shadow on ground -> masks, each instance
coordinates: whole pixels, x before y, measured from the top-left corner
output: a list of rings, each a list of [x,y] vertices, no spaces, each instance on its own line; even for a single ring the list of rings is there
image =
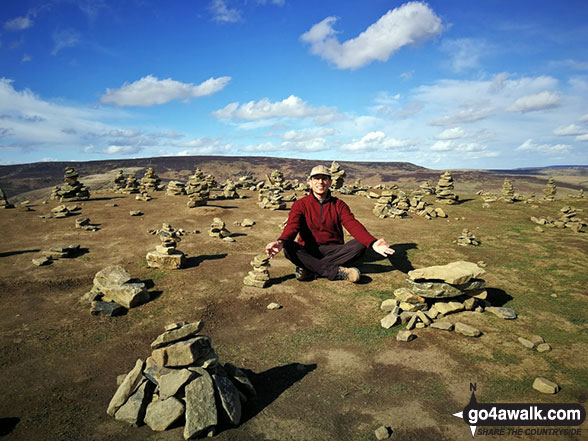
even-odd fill
[[[23,254],[28,253],[35,253],[41,251],[40,249],[31,249],[29,250],[24,250],[14,251],[4,252],[0,253],[0,257],[6,257],[10,256]]]
[[[0,418],[0,436],[4,436],[9,434],[13,431],[16,426],[20,421],[20,418],[16,417],[9,417],[5,418]]]
[[[407,251],[411,249],[417,249],[417,244],[413,243],[403,243],[401,244],[395,244],[390,247],[396,252],[391,256],[384,257],[377,253],[371,249],[368,249],[362,258],[358,262],[359,265],[363,274],[372,274],[389,272],[394,270],[398,270],[406,274],[414,268],[408,258]],[[391,264],[389,265],[383,262],[379,264],[373,263],[387,260]]]
[[[193,256],[186,259],[185,263],[184,268],[191,268],[199,266],[203,261],[210,260],[218,260],[227,257],[228,253],[220,253],[222,254],[203,255]]]

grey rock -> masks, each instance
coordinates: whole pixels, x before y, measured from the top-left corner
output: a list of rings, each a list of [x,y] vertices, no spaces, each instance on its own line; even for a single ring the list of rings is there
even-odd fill
[[[540,392],[548,394],[554,394],[560,391],[560,387],[558,384],[551,381],[545,378],[541,377],[537,377],[534,381],[532,387]]]
[[[94,300],[91,304],[90,314],[95,315],[103,315],[112,317],[124,315],[126,313],[127,309],[120,305],[114,302],[106,302],[98,300]]]
[[[391,313],[382,318],[381,321],[381,326],[386,329],[388,329],[394,326],[398,323],[399,319],[399,315],[392,313]]]
[[[94,288],[104,294],[104,300],[111,300],[129,309],[144,303],[149,300],[149,294],[146,290],[144,283],[135,283],[131,282],[130,274],[120,266],[110,266],[98,272],[94,278]]]
[[[152,352],[152,356],[156,363],[164,367],[180,367],[189,366],[193,364],[200,358],[209,354],[212,350],[209,336],[198,336],[188,340],[182,341],[160,348],[156,349]]]
[[[399,341],[408,342],[416,338],[416,335],[409,331],[410,330],[405,330],[403,331],[399,331],[396,339]]]
[[[485,308],[486,311],[490,312],[499,317],[505,319],[509,320],[516,319],[517,315],[514,310],[510,309],[511,308],[499,307],[494,307],[490,306]]]
[[[416,315],[421,321],[424,325],[430,325],[432,321],[424,312],[420,311],[418,311]]]
[[[457,332],[467,336],[474,337],[478,337],[482,335],[481,331],[473,327],[463,323],[459,322],[458,321],[455,325],[455,332]]]
[[[378,441],[383,441],[381,440],[389,439],[391,434],[391,430],[389,427],[385,426],[380,426],[379,428],[375,430],[375,436]]]
[[[144,363],[141,359],[138,359],[134,367],[127,375],[115,393],[108,406],[107,411],[107,415],[114,416],[115,412],[123,405],[129,396],[136,387],[143,375],[141,375]]]
[[[185,408],[183,403],[179,400],[173,397],[167,398],[168,399],[154,401],[148,405],[144,421],[153,431],[164,431],[180,418],[184,413]]]
[[[224,368],[226,372],[229,377],[237,386],[242,388],[249,396],[256,396],[257,394],[255,389],[252,383],[245,373],[241,369],[230,363],[225,363]]]
[[[462,261],[458,261],[443,265],[433,266],[409,271],[408,275],[411,280],[427,279],[430,280],[441,280],[447,283],[455,285],[463,284],[468,282],[472,279],[478,278],[486,272],[476,264],[471,262]]]
[[[145,367],[143,371],[143,375],[149,379],[152,382],[157,385],[159,385],[160,377],[172,371],[171,369],[161,366],[154,360],[152,356],[146,358]]]
[[[131,425],[136,426],[142,425],[146,409],[151,399],[153,391],[153,385],[149,380],[144,379],[136,390],[120,408],[115,412],[115,420],[123,421]]]
[[[188,440],[207,432],[217,424],[218,418],[214,394],[213,380],[205,369],[199,369],[200,376],[196,378],[185,387],[185,394],[186,412],[185,410],[186,422],[184,428],[184,438]]]
[[[238,425],[241,419],[241,411],[242,413],[241,403],[238,390],[228,377],[213,374],[212,378],[220,399],[222,405],[232,424]]]
[[[171,369],[159,377],[159,395],[162,400],[165,400],[174,395],[187,383],[197,375],[195,373],[186,369]]]
[[[406,329],[409,330],[413,329],[415,326],[417,322],[417,316],[416,314],[411,317],[406,326]]]
[[[449,331],[451,331],[454,329],[454,325],[451,323],[447,321],[436,321],[431,324],[431,327],[437,329]]]
[[[425,281],[406,279],[406,282],[414,293],[426,298],[450,298],[462,295],[466,291],[482,289],[485,287],[485,281],[481,279],[472,279],[466,283],[458,285],[454,285],[444,282],[423,280]]]
[[[188,323],[183,325],[177,329],[173,329],[166,332],[158,336],[155,341],[151,342],[151,347],[155,349],[180,340],[192,337],[198,333],[202,329],[204,324],[202,321],[199,321],[195,323]]]

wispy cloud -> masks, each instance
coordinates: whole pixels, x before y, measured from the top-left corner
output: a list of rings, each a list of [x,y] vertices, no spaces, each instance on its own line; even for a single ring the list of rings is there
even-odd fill
[[[376,60],[387,61],[393,53],[404,46],[424,41],[442,32],[443,26],[440,19],[429,6],[421,2],[409,2],[393,10],[389,11],[355,38],[340,43],[336,37],[336,32],[333,26],[338,18],[331,16],[312,26],[310,30],[300,36],[301,41],[310,44],[311,53],[333,63],[340,69],[358,69]]]
[[[64,29],[55,31],[52,35],[53,43],[53,48],[50,55],[56,55],[63,49],[77,46],[81,42],[80,35],[77,31],[71,29]]]
[[[468,136],[468,134],[460,127],[453,127],[455,128],[450,128],[446,129],[435,137],[436,139],[441,140],[452,140],[464,138]]]
[[[212,0],[209,5],[209,9],[213,16],[213,20],[217,22],[224,23],[233,23],[238,22],[242,20],[242,16],[241,11],[235,8],[228,8],[226,0]]]
[[[176,99],[187,99],[196,98],[213,94],[218,92],[224,88],[230,81],[232,77],[225,76],[217,78],[211,78],[198,85],[176,81],[170,78],[161,80],[153,76],[149,75],[131,83],[125,83],[121,88],[115,89],[108,88],[106,92],[101,98],[101,102],[107,104],[113,104],[119,106],[141,106],[143,107],[166,103]]]
[[[569,125],[556,128],[553,132],[555,135],[564,136],[572,136],[579,135],[585,132],[587,130],[584,130],[579,126],[575,124],[571,124]]]
[[[414,145],[409,141],[404,139],[399,139],[388,137],[384,132],[378,131],[370,132],[365,135],[359,140],[354,140],[341,146],[341,150],[358,151],[368,151],[372,150],[376,151],[391,150],[401,150],[406,151],[415,149]]]
[[[544,91],[537,94],[529,95],[519,98],[514,102],[512,106],[506,109],[515,112],[527,112],[543,110],[554,108],[560,106],[560,98],[558,94],[550,91]]]
[[[528,139],[515,150],[522,151],[535,152],[547,154],[556,154],[567,153],[571,151],[572,147],[566,144],[558,144],[554,145],[546,144],[535,144],[532,139]]]
[[[464,38],[460,39],[448,40],[443,41],[441,48],[443,51],[449,55],[450,68],[457,73],[461,73],[469,69],[474,69],[480,67],[480,60],[483,55],[488,53],[489,47],[484,41],[470,38]]]
[[[27,16],[23,16],[21,17],[17,17],[11,20],[6,21],[4,24],[4,29],[8,31],[18,31],[27,29],[33,26],[33,21]]]

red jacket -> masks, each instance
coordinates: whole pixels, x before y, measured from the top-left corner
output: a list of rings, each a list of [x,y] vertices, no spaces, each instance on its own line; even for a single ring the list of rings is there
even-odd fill
[[[297,234],[301,235],[298,241],[301,245],[313,247],[317,245],[332,244],[344,244],[344,238],[343,227],[356,239],[368,248],[376,240],[354,216],[345,202],[329,194],[327,199],[321,204],[311,191],[308,195],[294,202],[291,208],[286,226],[279,239],[287,241],[295,240]]]

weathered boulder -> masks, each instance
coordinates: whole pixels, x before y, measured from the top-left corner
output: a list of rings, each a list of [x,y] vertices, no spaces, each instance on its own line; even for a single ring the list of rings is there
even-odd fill
[[[110,266],[97,273],[94,279],[94,289],[102,293],[106,301],[111,300],[127,308],[135,307],[148,301],[150,297],[143,282],[133,282],[129,273],[123,268],[119,266]]]
[[[548,394],[554,394],[560,391],[560,387],[558,384],[551,381],[545,378],[541,377],[537,377],[534,381],[532,387],[540,392]]]
[[[483,334],[477,329],[469,325],[460,322],[456,322],[458,323],[455,323],[455,332],[457,332],[467,336],[474,337],[478,337]]]

